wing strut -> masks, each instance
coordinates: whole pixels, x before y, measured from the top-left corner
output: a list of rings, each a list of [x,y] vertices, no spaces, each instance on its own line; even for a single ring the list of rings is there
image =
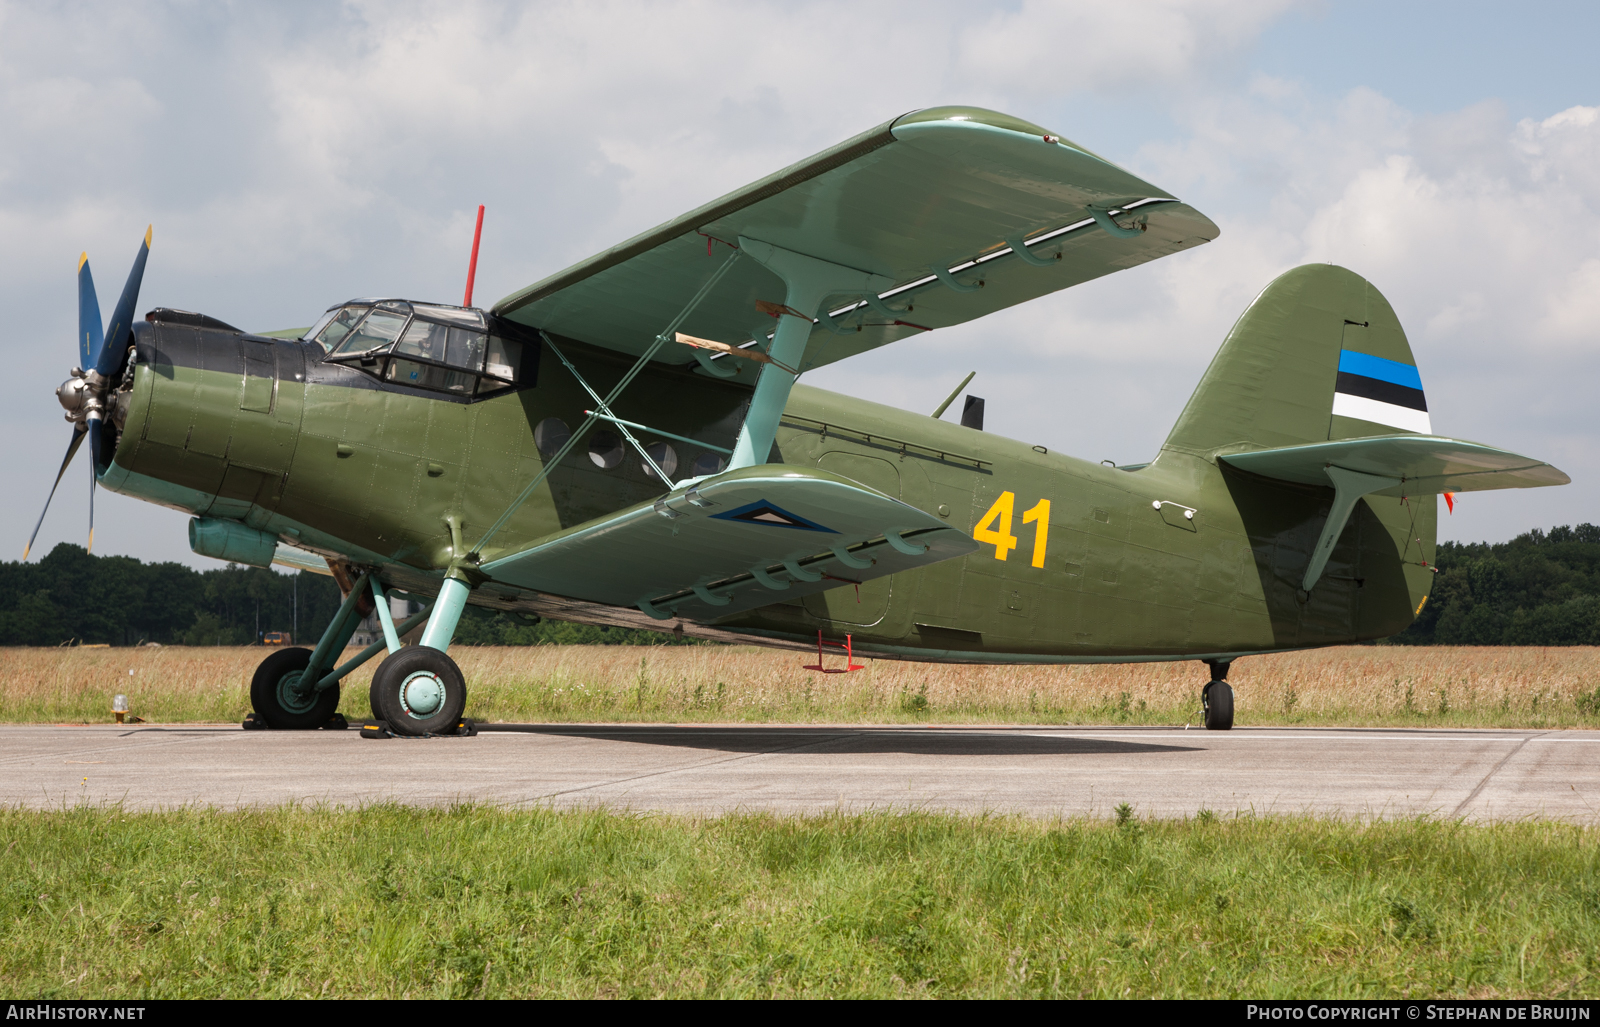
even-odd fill
[[[891,279],[821,260],[743,236],[739,237],[739,248],[783,280],[788,290],[767,355],[772,363],[764,364],[728,468],[732,470],[767,463],[778,425],[797,375],[784,370],[783,366],[799,368],[814,322],[813,317],[828,297],[842,293],[873,296],[894,284]]]

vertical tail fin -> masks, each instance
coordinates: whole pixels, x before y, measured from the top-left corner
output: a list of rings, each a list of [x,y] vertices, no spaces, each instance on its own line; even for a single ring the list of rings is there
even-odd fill
[[[1406,432],[1432,434],[1416,361],[1392,307],[1375,287],[1349,270],[1331,265],[1305,265],[1286,272],[1266,287],[1236,322],[1162,448],[1201,455]]]

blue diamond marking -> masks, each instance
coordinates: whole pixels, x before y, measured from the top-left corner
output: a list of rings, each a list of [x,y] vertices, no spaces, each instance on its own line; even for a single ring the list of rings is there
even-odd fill
[[[765,500],[759,500],[742,507],[712,516],[716,519],[735,521],[764,526],[836,534],[836,531],[805,518],[787,511]]]

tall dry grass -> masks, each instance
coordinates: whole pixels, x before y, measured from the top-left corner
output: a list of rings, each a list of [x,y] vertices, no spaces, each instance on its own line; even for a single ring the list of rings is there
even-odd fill
[[[801,667],[815,657],[751,647],[462,647],[452,651],[469,680],[469,715],[496,721],[586,721],[1180,723],[1195,721],[1206,670],[1197,662],[1037,667],[939,665],[865,659],[866,669],[848,674],[818,674]],[[1600,726],[1600,648],[1354,646],[1240,659],[1231,674],[1239,724],[1499,726]],[[0,649],[0,722],[106,722],[114,693],[128,694],[134,713],[150,722],[237,721],[249,711],[249,680],[265,651],[260,648],[167,647],[132,649]],[[368,717],[367,689],[375,660],[347,678],[340,710],[352,719]]]

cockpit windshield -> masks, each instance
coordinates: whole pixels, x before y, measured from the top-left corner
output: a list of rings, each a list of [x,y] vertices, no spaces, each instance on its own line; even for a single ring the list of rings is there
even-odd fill
[[[399,336],[406,323],[406,316],[381,310],[374,310],[359,325],[356,329],[348,334],[333,352],[337,354],[352,354],[373,352],[388,348]]]
[[[325,352],[332,352],[346,337],[370,308],[363,306],[347,306],[332,313],[331,319],[325,317],[320,331],[314,333],[309,336],[323,348]]]

